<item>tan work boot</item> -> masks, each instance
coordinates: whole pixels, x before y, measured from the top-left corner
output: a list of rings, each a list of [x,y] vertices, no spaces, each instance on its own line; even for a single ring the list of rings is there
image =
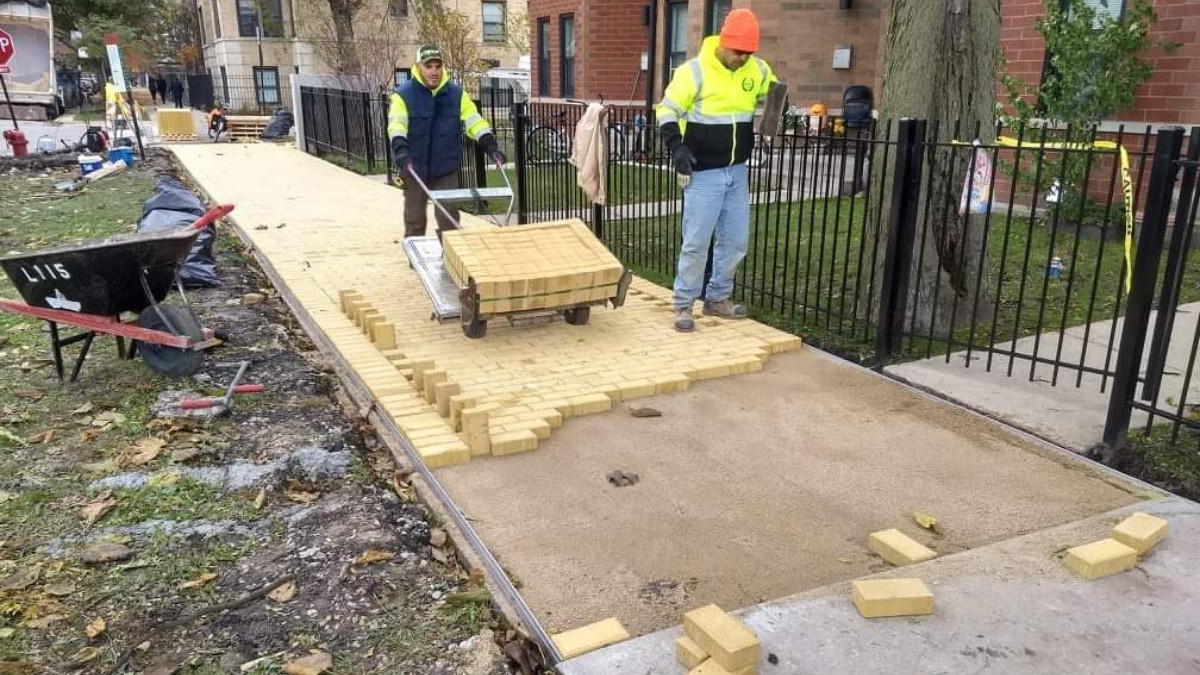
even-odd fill
[[[675,314],[674,329],[679,332],[689,333],[695,331],[695,323],[690,309],[676,309]]]
[[[737,320],[747,318],[748,312],[744,305],[735,304],[729,299],[719,301],[711,302],[705,301],[703,308],[703,314],[707,316],[714,316],[727,319]]]

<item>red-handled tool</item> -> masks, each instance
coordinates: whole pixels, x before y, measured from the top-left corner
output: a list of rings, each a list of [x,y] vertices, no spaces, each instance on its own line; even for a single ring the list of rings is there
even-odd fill
[[[180,402],[180,407],[184,410],[198,410],[221,406],[227,412],[232,405],[233,395],[238,394],[256,394],[265,392],[265,387],[260,384],[254,384],[238,385],[250,365],[250,361],[242,361],[235,376],[227,389],[225,396],[185,400]]]

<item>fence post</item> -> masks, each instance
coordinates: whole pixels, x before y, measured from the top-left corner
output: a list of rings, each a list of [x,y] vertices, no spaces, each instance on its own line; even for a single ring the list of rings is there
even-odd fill
[[[528,185],[526,149],[525,141],[528,121],[526,103],[520,102],[513,105],[511,113],[514,125],[514,154],[516,173],[517,206],[518,224],[528,224]]]
[[[332,147],[332,123],[329,102],[329,94],[330,90],[326,88],[321,89],[326,114],[325,119],[325,126],[327,134],[327,144]],[[318,139],[318,148],[321,143]]]
[[[347,101],[348,97],[347,92],[339,90],[339,97],[341,100],[341,106],[343,121],[343,152],[346,156],[348,161],[352,160],[354,155],[351,142],[350,129]]]
[[[925,119],[903,118],[898,125],[897,147],[886,244],[877,324],[875,366],[881,370],[890,355],[900,348],[902,342],[919,202],[924,155]]]
[[[486,169],[488,165],[488,161],[481,146],[474,141],[475,156],[476,188],[487,188]],[[482,101],[474,101],[477,111],[482,111]]]
[[[367,170],[370,175],[374,173],[376,159],[374,135],[371,132],[373,118],[371,113],[373,108],[370,91],[363,91],[361,95],[363,126],[363,137],[365,146],[367,162]]]
[[[1132,284],[1127,303],[1103,437],[1099,452],[1102,462],[1112,465],[1120,461],[1127,448],[1126,440],[1153,301],[1159,263],[1165,238],[1166,227],[1178,171],[1183,132],[1182,127],[1163,127],[1157,134],[1145,209],[1133,264]]]
[[[395,174],[391,146],[391,141],[388,131],[388,116],[390,104],[390,92],[385,90],[380,97],[381,106],[383,146],[386,163],[388,184],[393,186],[395,179]]]

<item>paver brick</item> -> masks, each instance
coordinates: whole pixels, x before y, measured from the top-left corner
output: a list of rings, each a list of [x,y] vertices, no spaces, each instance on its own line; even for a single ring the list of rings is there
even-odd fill
[[[693,669],[689,670],[688,675],[754,675],[758,672],[756,666],[750,666],[734,671],[723,668],[715,659],[708,658]]]
[[[864,618],[875,618],[932,614],[934,605],[933,595],[922,580],[914,578],[878,579],[857,580],[852,583],[852,602]]]
[[[629,639],[629,634],[616,618],[610,618],[585,626],[556,634],[551,637],[556,647],[563,657],[569,659]]]
[[[526,429],[497,434],[493,434],[490,439],[490,453],[494,456],[502,456],[535,450],[538,444],[538,437],[533,431]]]
[[[1110,538],[1069,549],[1064,560],[1066,566],[1087,580],[1093,580],[1132,569],[1137,564],[1138,558],[1137,550],[1125,544]]]
[[[760,657],[761,647],[759,640],[745,625],[715,605],[710,605],[685,613],[684,618],[684,633],[711,657],[718,664],[727,670],[735,672],[755,665]]]
[[[1111,538],[1138,551],[1138,555],[1143,555],[1161,541],[1166,535],[1168,528],[1168,522],[1163,519],[1140,512],[1138,512],[1125,519],[1112,529]]]
[[[675,643],[677,660],[686,668],[690,670],[695,668],[709,658],[707,653],[697,644],[685,635],[676,639]]]
[[[896,529],[890,529],[873,533],[869,536],[868,545],[869,549],[890,563],[897,566],[905,566],[933,559],[938,554]]]

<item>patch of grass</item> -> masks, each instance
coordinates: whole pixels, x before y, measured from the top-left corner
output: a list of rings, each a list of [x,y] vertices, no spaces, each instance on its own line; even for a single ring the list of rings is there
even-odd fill
[[[1130,434],[1128,439],[1132,450],[1131,462],[1133,466],[1126,468],[1136,476],[1172,492],[1193,500],[1200,498],[1200,430],[1181,428],[1173,439],[1172,424],[1159,424],[1147,431],[1143,430]],[[1193,418],[1200,422],[1200,414],[1194,414]]]
[[[136,489],[114,490],[114,496],[118,502],[117,506],[104,522],[106,526],[127,525],[153,519],[163,519],[180,521],[199,520],[251,520],[254,514],[251,500],[234,498],[227,495],[217,487],[185,477],[170,485],[157,486],[148,484]]]

